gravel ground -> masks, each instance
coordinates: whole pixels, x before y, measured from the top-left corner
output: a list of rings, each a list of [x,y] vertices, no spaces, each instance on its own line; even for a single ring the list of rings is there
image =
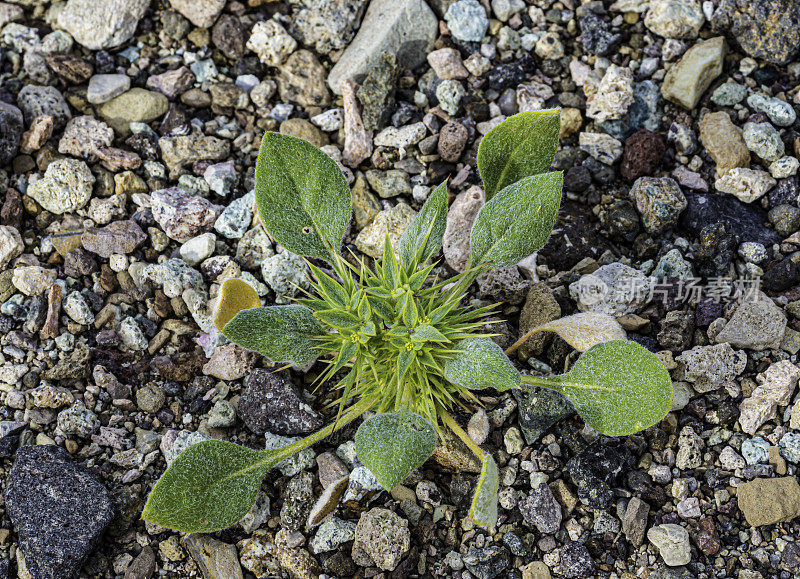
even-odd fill
[[[0,350],[0,578],[292,577],[615,578],[800,578],[800,401],[798,394],[800,335],[800,122],[800,4],[795,0],[491,0],[303,0],[284,2],[220,0],[8,0],[0,3]],[[540,254],[481,278],[469,297],[477,304],[502,301],[502,317],[490,326],[504,346],[537,324],[581,310],[615,315],[633,339],[658,353],[674,378],[674,409],[661,423],[635,436],[612,440],[583,425],[559,394],[484,393],[478,406],[458,416],[475,441],[493,454],[501,468],[500,523],[490,531],[476,528],[465,518],[478,467],[460,441],[445,440],[426,464],[389,495],[355,459],[351,426],[272,470],[253,510],[237,527],[212,535],[182,535],[140,521],[142,503],[169,461],[192,443],[214,437],[259,448],[279,446],[324,424],[332,394],[311,385],[320,367],[271,372],[273,363],[226,342],[210,324],[215,296],[223,280],[238,276],[254,286],[267,304],[288,302],[305,283],[306,265],[267,238],[253,212],[254,168],[260,137],[267,130],[306,138],[339,162],[353,189],[354,218],[345,243],[358,253],[375,258],[387,233],[396,240],[434,187],[449,175],[451,203],[440,274],[447,277],[465,267],[467,233],[484,199],[474,161],[480,136],[511,113],[557,107],[562,109],[562,133],[554,167],[565,171],[565,191],[557,229]],[[518,352],[518,367],[533,373],[562,372],[576,357],[562,340],[537,336]],[[315,528],[305,527],[310,506],[327,486],[349,472],[349,486],[332,518]]]

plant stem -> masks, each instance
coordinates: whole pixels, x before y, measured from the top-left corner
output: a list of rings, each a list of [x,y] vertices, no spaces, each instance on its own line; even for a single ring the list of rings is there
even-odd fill
[[[300,440],[279,449],[279,452],[277,457],[278,461],[283,460],[304,449],[307,448],[348,424],[363,414],[374,406],[375,402],[368,399],[364,399],[359,401],[348,409],[339,419],[318,431]]]
[[[450,414],[442,408],[438,410],[443,421],[464,443],[482,463],[486,455],[484,451],[479,446],[475,444],[465,431],[461,428]]]
[[[530,384],[550,389],[566,395],[565,391],[557,382],[551,381],[544,377],[528,375],[521,375],[521,382],[525,384]]]

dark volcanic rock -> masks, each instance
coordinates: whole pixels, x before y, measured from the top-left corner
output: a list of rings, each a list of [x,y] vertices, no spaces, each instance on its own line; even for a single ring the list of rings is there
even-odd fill
[[[18,151],[21,135],[23,131],[23,114],[17,107],[0,101],[0,166],[8,164],[16,155]]]
[[[65,449],[55,446],[29,446],[19,448],[13,467],[9,472],[4,496],[9,515],[19,536],[20,548],[24,555],[27,568],[36,579],[69,579],[77,576],[81,566],[112,519],[113,509],[111,497],[102,483],[83,466],[72,461]]]
[[[598,258],[609,246],[607,240],[599,233],[596,221],[587,207],[568,201],[563,203],[559,211],[558,219],[548,243],[540,250],[539,255],[550,267],[559,271],[565,271],[570,269],[582,259],[586,257]]]
[[[775,64],[786,64],[800,50],[800,36],[796,33],[800,25],[800,4],[795,0],[722,0],[713,15],[711,23],[714,30],[728,33],[729,38],[738,43],[745,52],[751,56]]]
[[[584,49],[589,53],[602,56],[606,55],[617,46],[621,38],[620,34],[615,34],[611,33],[609,24],[598,15],[592,11],[588,11],[580,20],[581,36]]]
[[[620,475],[632,466],[631,456],[623,449],[596,443],[568,461],[567,468],[570,478],[577,488],[579,501],[592,509],[605,509],[612,503],[614,496],[611,486],[619,479]]]
[[[512,390],[513,394],[518,403],[519,415],[519,425],[528,445],[533,444],[552,426],[574,412],[572,404],[561,394],[550,389],[529,385],[522,389]]]
[[[781,292],[787,290],[796,285],[800,284],[800,251],[793,253],[768,269],[764,274],[762,278],[763,285],[765,290],[773,292]]]
[[[621,174],[625,179],[633,181],[640,177],[653,175],[660,165],[665,152],[665,146],[663,137],[645,129],[641,129],[626,139],[621,170]]]
[[[286,373],[273,373],[265,369],[255,369],[246,380],[245,390],[238,404],[237,413],[251,431],[260,435],[268,431],[274,433],[284,435],[296,435],[310,432],[322,427],[322,420],[296,393],[294,387]]]
[[[25,422],[11,421],[0,421],[0,458],[6,458],[12,456],[18,441],[19,435],[27,425]]]
[[[728,224],[734,233],[738,235],[740,242],[749,241],[755,241],[769,247],[774,243],[780,242],[780,236],[773,230],[766,227],[767,217],[766,212],[755,204],[746,205],[734,197],[727,195],[695,193],[685,193],[687,207],[681,215],[680,224],[697,238],[706,226],[713,223],[722,222]]]

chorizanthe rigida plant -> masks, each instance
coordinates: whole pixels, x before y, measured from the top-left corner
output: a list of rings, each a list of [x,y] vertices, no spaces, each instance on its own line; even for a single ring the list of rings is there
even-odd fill
[[[389,491],[430,458],[444,429],[451,429],[483,463],[469,515],[475,524],[490,528],[497,523],[498,468],[491,455],[475,445],[450,414],[467,403],[480,404],[473,391],[491,388],[499,391],[536,385],[563,393],[587,423],[606,435],[628,435],[661,421],[672,406],[672,385],[669,375],[655,354],[626,339],[624,330],[608,315],[581,313],[539,326],[504,353],[483,329],[494,307],[472,309],[465,304],[468,288],[482,271],[513,265],[544,246],[556,221],[562,190],[562,172],[548,172],[556,151],[560,122],[558,110],[521,113],[507,119],[482,137],[476,158],[486,198],[471,230],[471,256],[465,271],[447,279],[435,278],[431,261],[441,249],[447,214],[447,182],[438,185],[394,248],[387,237],[381,259],[370,265],[355,256],[345,259],[339,250],[351,216],[351,193],[340,169],[329,157],[304,140],[275,133],[264,134],[256,168],[256,200],[261,221],[268,233],[288,251],[328,263],[325,268],[309,263],[313,290],[291,305],[262,307],[254,290],[238,278],[223,283],[214,324],[229,340],[275,361],[304,367],[316,360],[325,365],[317,385],[338,391],[337,413],[328,426],[302,440],[278,449],[256,450],[223,441],[201,442],[181,453],[156,484],[144,508],[143,519],[184,532],[210,532],[229,527],[241,519],[254,504],[263,478],[274,465],[369,412],[357,430],[355,444],[358,458]],[[533,332],[554,331],[582,354],[566,374],[548,377],[522,375],[507,356]],[[310,524],[319,523],[331,508],[314,510]]]

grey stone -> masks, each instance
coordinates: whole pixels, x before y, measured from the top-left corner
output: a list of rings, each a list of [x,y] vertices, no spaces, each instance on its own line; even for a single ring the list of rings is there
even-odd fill
[[[728,321],[720,332],[715,336],[714,341],[718,343],[728,342],[732,347],[750,349],[759,351],[771,348],[778,348],[783,338],[787,322],[785,313],[768,297],[761,291],[756,296],[742,301],[736,308]]]
[[[211,230],[216,220],[219,208],[203,198],[196,195],[191,195],[178,186],[154,191],[151,195],[152,211],[154,219],[170,238],[183,243],[200,234]]]
[[[53,117],[53,125],[56,130],[63,128],[72,116],[69,107],[61,93],[53,86],[42,86],[30,84],[23,87],[18,94],[17,101],[19,107],[23,113],[26,125],[30,126],[37,117],[47,115]]]
[[[518,419],[520,428],[528,445],[533,444],[551,427],[575,411],[566,397],[550,389],[531,385],[523,390],[513,390],[513,394],[519,406]]]
[[[0,166],[8,164],[17,154],[24,125],[24,120],[22,111],[14,106],[4,102],[0,102]]]
[[[765,113],[773,123],[779,126],[786,127],[792,125],[796,119],[796,113],[792,105],[778,98],[768,97],[759,93],[755,93],[748,97],[747,102],[750,107],[759,112]]]
[[[102,257],[107,258],[114,254],[128,254],[133,252],[147,237],[138,224],[132,220],[115,221],[101,228],[91,227],[87,228],[81,236],[81,243],[86,250]]]
[[[127,91],[130,87],[130,77],[124,74],[98,74],[90,78],[87,90],[87,100],[93,104],[102,104]]]
[[[172,7],[183,15],[194,25],[201,28],[210,28],[215,22],[225,6],[226,0],[169,0]]]
[[[318,53],[325,54],[345,48],[353,37],[367,0],[306,0],[300,5],[304,6],[295,14],[292,29],[293,35],[306,46],[313,46]]]
[[[676,181],[669,177],[656,178],[652,177],[640,177],[634,183],[629,194],[641,216],[646,231],[650,233],[660,232],[676,224],[681,213],[687,206],[686,199]]]
[[[762,159],[769,162],[775,161],[783,156],[785,152],[785,147],[779,133],[771,124],[766,122],[758,123],[749,122],[744,125],[742,136],[748,149],[757,155]]]
[[[444,16],[453,37],[460,41],[473,42],[480,42],[486,33],[489,23],[485,10],[478,0],[458,0],[449,6]]]
[[[438,20],[424,0],[373,0],[370,4],[356,36],[331,70],[327,80],[330,89],[337,95],[341,94],[341,82],[346,79],[361,82],[383,52],[392,52],[397,58],[399,65],[412,70],[424,62],[438,34]]]
[[[557,532],[560,526],[562,519],[561,509],[557,502],[551,490],[547,484],[542,483],[531,490],[526,499],[519,503],[519,509],[526,523],[537,528],[540,533],[547,534],[553,534]]]
[[[747,357],[744,351],[735,351],[728,342],[722,344],[703,346],[696,346],[690,350],[684,352],[675,359],[683,364],[683,379],[692,383],[695,389],[702,393],[714,390],[726,384],[734,381],[745,369]]]
[[[8,476],[4,494],[7,511],[19,536],[19,545],[29,572],[37,579],[69,579],[77,577],[82,564],[93,550],[103,532],[110,523],[114,513],[113,502],[104,485],[84,467],[72,461],[67,452],[58,446],[31,446],[20,447]]]
[[[651,528],[647,534],[648,539],[657,547],[666,565],[671,566],[679,566],[688,564],[691,560],[691,551],[688,531],[684,528],[678,525],[671,523],[667,523]]]
[[[92,50],[98,50],[117,47],[126,42],[133,36],[139,21],[144,15],[151,0],[69,0],[64,8],[58,12],[57,22],[60,27],[65,29],[78,43]]]
[[[192,533],[183,536],[181,542],[197,564],[203,576],[209,579],[244,579],[236,547],[232,544],[224,543],[213,538],[209,535],[200,533]]]
[[[650,510],[650,506],[638,497],[632,497],[629,501],[622,520],[622,527],[625,535],[634,547],[638,548],[643,544],[647,527],[648,517]]]

